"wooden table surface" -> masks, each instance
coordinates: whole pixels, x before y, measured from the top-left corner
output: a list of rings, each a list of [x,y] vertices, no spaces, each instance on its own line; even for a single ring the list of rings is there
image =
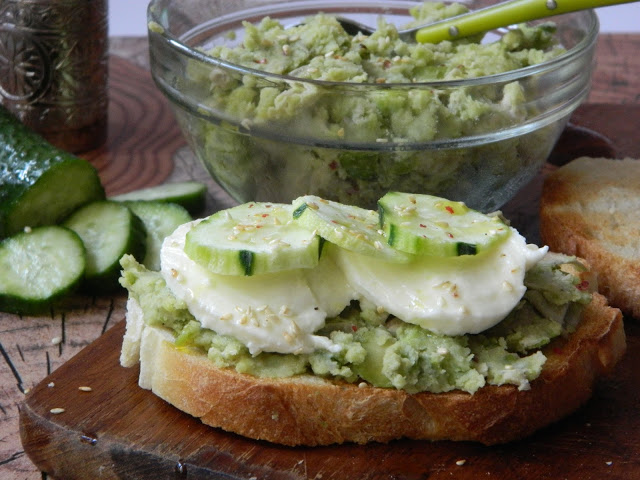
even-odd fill
[[[30,461],[23,451],[18,430],[19,409],[25,392],[123,318],[125,297],[120,295],[113,297],[80,299],[70,312],[56,312],[50,317],[26,318],[0,313],[0,427],[0,478],[9,480],[47,478]],[[86,157],[102,169],[116,155],[129,157],[133,169],[144,163],[152,167],[140,170],[139,181],[148,184],[193,178],[211,183],[205,173],[195,164],[179,133],[165,101],[154,90],[147,73],[148,61],[146,38],[113,38],[111,42],[112,64],[119,75],[119,83],[110,84],[110,92],[119,99],[128,100],[113,102],[110,107],[110,137],[107,145],[99,151],[87,153]],[[618,105],[623,113],[625,106],[632,108],[640,106],[640,34],[607,34],[601,36],[598,44],[596,70],[588,103]],[[127,78],[126,67],[130,63],[140,68],[132,69],[131,82],[139,82],[150,87],[144,96],[136,96],[121,79]],[[213,187],[208,207],[214,209],[226,205],[230,199]],[[131,185],[120,185],[116,176],[107,179],[108,194],[131,189]],[[640,136],[640,125],[629,125],[629,131],[637,133],[629,138],[629,145],[637,143]],[[168,154],[175,168],[161,168],[166,162]],[[581,119],[586,123],[597,121],[586,116]],[[130,126],[139,130],[136,136],[128,130]],[[626,154],[624,145],[620,154]]]

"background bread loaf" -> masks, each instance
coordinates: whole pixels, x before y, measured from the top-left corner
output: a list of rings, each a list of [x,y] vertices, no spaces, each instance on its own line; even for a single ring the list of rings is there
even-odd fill
[[[640,161],[628,158],[622,160],[581,157],[556,170],[545,179],[540,206],[540,234],[542,242],[555,251],[578,256],[587,260],[598,275],[599,291],[608,298],[610,304],[621,309],[627,315],[640,319]]]

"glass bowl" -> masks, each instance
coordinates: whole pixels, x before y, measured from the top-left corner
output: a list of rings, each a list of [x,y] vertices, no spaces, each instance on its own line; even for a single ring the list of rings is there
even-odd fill
[[[148,11],[151,71],[154,81],[173,106],[179,125],[193,151],[216,181],[238,202],[255,201],[288,202],[301,195],[309,194],[374,209],[377,199],[390,190],[438,195],[457,200],[481,211],[497,210],[540,170],[572,113],[588,94],[599,22],[592,10],[551,17],[561,49],[534,64],[529,60],[514,70],[465,78],[464,73],[495,64],[493,53],[473,53],[439,63],[430,57],[455,48],[455,42],[440,43],[435,53],[414,52],[395,46],[389,59],[377,61],[378,72],[404,62],[432,61],[433,78],[376,78],[376,72],[369,72],[366,83],[348,76],[340,62],[348,55],[331,44],[332,24],[301,39],[296,30],[307,18],[319,12],[343,15],[374,25],[382,16],[388,24],[401,25],[410,22],[409,9],[422,2],[358,0],[343,1],[177,0],[151,0]],[[272,67],[293,53],[299,42],[318,58],[309,65],[288,73]],[[509,34],[523,52],[518,55],[535,58],[521,32],[508,28],[487,33],[481,43],[487,47]],[[253,26],[247,36],[244,21],[256,26],[266,16],[283,25],[272,40],[256,37]],[[354,40],[365,52],[357,55],[365,59],[383,42],[395,42],[389,26],[378,25],[387,35]],[[242,62],[229,55],[230,49],[256,44],[270,53]],[[493,2],[464,2],[472,10]],[[263,71],[267,62],[274,72]]]

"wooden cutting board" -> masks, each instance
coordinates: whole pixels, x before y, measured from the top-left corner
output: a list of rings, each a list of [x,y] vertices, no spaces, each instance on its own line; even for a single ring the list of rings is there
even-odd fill
[[[150,478],[289,479],[502,479],[640,479],[640,393],[640,325],[627,323],[629,351],[613,376],[599,384],[591,401],[576,414],[528,439],[509,445],[490,448],[467,443],[399,441],[384,445],[287,448],[249,440],[205,426],[137,386],[137,369],[120,368],[118,358],[124,326],[120,322],[33,388],[20,407],[20,432],[24,450],[36,466],[53,478]],[[110,194],[167,181],[197,178],[210,184],[210,209],[225,206],[229,200],[194,163],[168,116],[140,116],[134,106],[157,101],[156,97],[144,99],[144,90],[130,90],[131,78],[114,85],[119,97],[127,99],[127,117],[133,115],[136,128],[150,133],[131,138],[119,119],[119,104],[114,105],[109,140],[105,151],[92,152],[88,156],[98,168]],[[640,123],[640,106],[585,105],[578,110],[545,168],[547,172],[579,154],[640,157],[640,142],[635,141]],[[537,199],[543,176],[538,177],[503,209],[519,229],[534,241],[537,235],[536,215]],[[114,73],[144,75],[116,60]],[[160,156],[153,138],[166,142]],[[55,408],[65,409],[61,414],[50,413]],[[148,84],[148,78],[140,78],[140,83]],[[88,385],[92,391],[78,390]],[[167,108],[160,101],[157,108]],[[167,162],[166,152],[173,152]]]
[[[58,479],[114,478],[271,479],[285,480],[320,479],[489,479],[633,479],[640,474],[640,397],[637,389],[640,384],[640,325],[628,324],[629,351],[613,376],[599,384],[590,402],[575,414],[527,439],[510,445],[486,447],[468,443],[403,441],[363,446],[350,445],[308,448],[289,448],[246,439],[208,427],[137,386],[138,368],[123,369],[117,362],[125,323],[120,322],[43,381],[28,396],[21,410],[21,435],[25,451],[38,467]],[[57,408],[65,409],[63,413],[51,413]],[[90,393],[78,388],[91,387]]]

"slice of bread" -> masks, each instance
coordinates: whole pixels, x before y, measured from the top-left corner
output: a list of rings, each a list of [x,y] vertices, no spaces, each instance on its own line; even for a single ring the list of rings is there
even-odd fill
[[[593,300],[584,310],[578,329],[567,338],[558,338],[543,350],[548,358],[540,377],[533,381],[530,390],[522,391],[513,386],[485,386],[473,395],[461,392],[409,394],[401,390],[377,388],[362,384],[339,383],[309,375],[277,379],[258,378],[228,369],[217,369],[203,353],[173,346],[173,336],[160,328],[141,325],[140,309],[133,308],[127,316],[127,329],[120,363],[130,365],[140,360],[140,384],[179,409],[201,419],[203,423],[248,437],[288,445],[323,445],[347,442],[364,443],[375,441],[384,442],[403,437],[433,440],[467,440],[490,444],[502,443],[524,437],[574,411],[590,397],[597,378],[609,372],[624,353],[626,347],[622,316],[619,310],[607,306],[605,298],[596,293]]]
[[[627,315],[640,318],[640,161],[628,158],[623,160],[581,157],[560,168],[546,177],[541,197],[540,214],[540,234],[542,242],[555,251],[578,256],[587,260],[598,275],[599,291],[608,298],[610,304],[621,309]]]

